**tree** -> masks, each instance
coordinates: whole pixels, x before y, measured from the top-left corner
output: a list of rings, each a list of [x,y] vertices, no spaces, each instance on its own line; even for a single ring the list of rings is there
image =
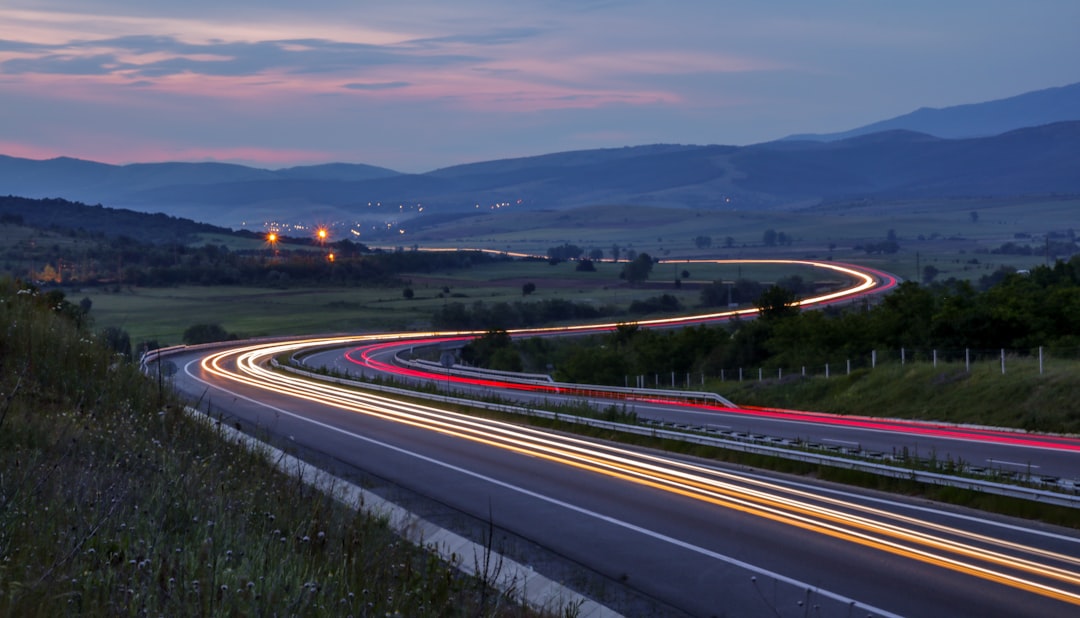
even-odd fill
[[[527,296],[533,293],[536,289],[536,285],[532,282],[528,282],[522,285],[522,292],[523,296]]]
[[[705,235],[700,235],[696,237],[695,236],[694,241],[695,247],[699,249],[703,249],[711,247],[712,243],[712,237]]]
[[[940,272],[938,268],[933,265],[926,265],[923,269],[922,275],[922,279],[924,283],[928,284],[932,282]]]
[[[611,248],[611,255],[613,261],[618,261],[620,256],[621,249],[617,244],[613,244]]]
[[[786,288],[777,285],[773,285],[764,291],[755,303],[761,317],[765,321],[772,321],[799,314],[799,310],[795,304],[797,298],[795,294]]]
[[[763,244],[768,247],[776,246],[778,236],[777,232],[772,228],[766,230],[763,234]]]
[[[619,276],[632,284],[643,282],[648,279],[653,267],[653,258],[648,254],[643,252],[639,254],[631,261],[625,264]]]
[[[562,261],[571,260],[579,258],[584,252],[582,248],[565,242],[562,246],[550,247],[547,251],[547,255],[553,264]]]
[[[115,326],[111,326],[103,329],[100,334],[106,345],[114,351],[130,359],[132,354],[131,342],[129,334],[124,330]]]
[[[581,272],[595,272],[596,270],[594,263],[591,259],[581,259],[577,264],[574,270]]]
[[[501,364],[505,365],[514,362],[510,360],[512,355],[516,357],[516,352],[512,348],[512,339],[506,331],[501,329],[493,329],[488,331],[483,335],[474,339],[463,347],[461,351],[461,359],[465,362],[477,367],[490,367],[491,362],[501,350],[509,350],[512,354],[503,354]],[[517,362],[520,366],[520,357]]]
[[[188,345],[197,345],[199,344],[233,340],[237,339],[236,335],[227,332],[220,324],[214,323],[192,325],[185,330],[182,336],[183,342]]]
[[[413,289],[410,287],[405,287],[402,292],[404,298],[409,300],[413,299],[415,294]]]

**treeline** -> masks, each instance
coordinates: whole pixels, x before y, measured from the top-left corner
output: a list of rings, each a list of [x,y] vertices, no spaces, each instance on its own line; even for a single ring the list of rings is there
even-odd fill
[[[368,252],[366,247],[344,241],[330,245],[325,251],[282,251],[274,258],[240,251],[231,251],[224,247],[209,245],[195,249],[177,246],[169,247],[148,247],[141,259],[125,268],[119,283],[142,286],[168,286],[184,284],[217,285],[262,285],[282,288],[300,285],[399,285],[401,273],[421,273],[439,270],[468,268],[473,265],[511,259],[478,251],[446,252],[399,251],[393,252]],[[334,260],[329,259],[327,252],[334,252]]]
[[[81,203],[60,199],[33,199],[8,195],[0,197],[0,222],[24,225],[37,228],[89,233],[96,233],[108,238],[131,237],[150,243],[185,242],[197,234],[236,234],[254,237],[250,232],[237,233],[225,228],[159,213],[153,214]]]
[[[277,243],[258,249],[235,250],[221,244],[191,245],[196,235],[210,233],[251,239],[260,237],[252,232],[238,232],[171,216],[93,206],[57,199],[36,200],[9,196],[0,198],[0,225],[20,225],[41,231],[10,246],[0,257],[0,266],[11,275],[43,284],[135,286],[216,285],[263,285],[282,288],[299,285],[400,285],[399,274],[463,268],[511,258],[479,251],[431,252],[413,250],[377,251],[346,239],[320,246],[283,238]]]
[[[930,285],[905,282],[875,305],[865,301],[852,306],[800,312],[784,304],[794,299],[790,292],[775,286],[764,291],[757,304],[762,311],[759,319],[735,321],[722,326],[701,326],[677,330],[646,330],[627,324],[606,335],[574,339],[536,339],[513,343],[521,361],[509,363],[507,352],[500,353],[500,363],[517,364],[531,371],[552,367],[558,380],[623,386],[627,376],[699,373],[718,375],[723,368],[762,367],[766,369],[817,366],[877,350],[939,350],[963,355],[963,350],[1007,350],[1017,354],[1043,347],[1051,353],[1075,354],[1080,348],[1080,256],[1069,261],[1033,269],[1030,274],[1006,274],[983,291],[957,279]]]
[[[613,305],[596,306],[586,303],[577,303],[561,299],[545,299],[540,301],[528,302],[517,301],[512,303],[508,302],[487,303],[476,301],[470,305],[457,301],[447,303],[436,312],[432,319],[432,324],[436,329],[449,330],[502,330],[522,328],[565,321],[588,321],[618,315],[621,311]]]

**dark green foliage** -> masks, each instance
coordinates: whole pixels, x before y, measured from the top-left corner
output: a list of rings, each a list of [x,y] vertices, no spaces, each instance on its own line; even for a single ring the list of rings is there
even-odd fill
[[[628,308],[628,313],[636,315],[654,313],[670,313],[678,311],[683,307],[675,296],[668,294],[662,295],[643,300],[635,300],[631,302]],[[676,279],[676,284],[680,281]]]
[[[432,318],[433,325],[440,329],[504,329],[517,328],[568,321],[589,320],[612,316],[618,313],[616,308],[609,306],[596,306],[585,303],[576,303],[563,299],[543,299],[537,302],[508,302],[487,303],[477,301],[470,305],[459,302],[450,302],[441,307]]]
[[[644,282],[649,276],[653,268],[654,262],[653,258],[647,253],[642,253],[637,255],[629,262],[625,264],[620,274],[620,278],[624,279],[632,284]]]
[[[125,331],[117,327],[106,327],[101,331],[100,335],[105,345],[119,354],[130,360],[132,356],[132,348],[129,334]]]
[[[523,367],[520,355],[513,347],[511,338],[505,330],[491,330],[467,344],[461,351],[461,359],[465,362],[474,366],[505,371],[522,371]]]
[[[196,345],[200,344],[234,340],[238,338],[237,335],[228,332],[219,324],[199,324],[191,326],[184,331],[183,338],[183,342],[188,345]]]
[[[548,248],[547,255],[549,259],[557,262],[577,259],[584,254],[584,250],[580,247],[568,243],[562,244],[564,245]]]
[[[1008,274],[984,292],[965,282],[950,281],[929,286],[905,281],[873,307],[861,305],[804,312],[790,305],[796,296],[780,285],[767,289],[757,301],[763,319],[733,322],[726,326],[686,329],[701,345],[680,347],[671,344],[682,340],[671,334],[643,331],[630,334],[616,331],[603,346],[592,342],[576,345],[581,351],[564,353],[556,369],[565,376],[585,382],[621,384],[622,376],[604,366],[606,362],[629,376],[673,371],[702,371],[715,376],[721,368],[797,368],[804,366],[822,367],[829,362],[836,363],[877,350],[906,351],[910,358],[919,353],[927,358],[936,349],[941,360],[964,358],[965,350],[1026,354],[1041,346],[1055,354],[1073,356],[1080,354],[1080,256],[1070,261],[1033,269],[1029,275]],[[715,283],[702,289],[703,304],[726,304],[728,285]]]
[[[766,321],[778,320],[790,317],[798,314],[799,310],[794,304],[797,300],[795,293],[778,285],[774,285],[764,291],[755,303],[761,318]]]
[[[333,263],[325,257],[324,249],[304,240],[282,238],[274,248],[235,250],[219,244],[191,245],[198,235],[210,233],[241,238],[248,243],[258,235],[168,217],[100,207],[92,207],[60,200],[32,200],[0,196],[0,214],[7,208],[24,214],[7,213],[5,221],[13,225],[16,219],[67,236],[67,243],[24,243],[12,249],[8,257],[14,257],[25,271],[11,273],[33,281],[41,276],[28,270],[32,263],[39,269],[64,264],[63,283],[89,285],[169,286],[190,285],[264,285],[281,289],[296,285],[400,285],[399,274],[405,272],[423,273],[449,269],[458,269],[511,258],[475,251],[445,252],[407,251],[370,251],[366,246],[344,239],[329,245],[335,256]]]
[[[726,307],[729,302],[736,304],[752,303],[759,298],[765,288],[758,282],[741,278],[731,283],[716,281],[701,288],[700,303],[703,307]]]
[[[0,279],[0,504],[0,615],[39,618],[58,616],[327,616],[331,615],[472,616],[530,616],[509,597],[490,590],[490,582],[468,578],[416,545],[401,540],[383,519],[345,506],[271,466],[261,454],[241,448],[210,423],[197,422],[183,412],[183,403],[87,333],[60,298]]]
[[[87,233],[97,233],[113,239],[122,237],[137,238],[142,242],[153,243],[186,242],[196,234],[233,234],[229,229],[159,213],[150,214],[124,209],[109,208],[99,205],[93,206],[61,199],[33,199],[10,196],[0,196],[0,215],[3,223],[15,223],[34,227],[65,230],[77,230]]]

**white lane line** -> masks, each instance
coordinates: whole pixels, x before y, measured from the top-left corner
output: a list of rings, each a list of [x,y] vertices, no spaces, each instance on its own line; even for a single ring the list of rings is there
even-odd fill
[[[992,464],[1006,465],[1024,468],[1039,468],[1040,466],[1035,464],[1011,462],[997,459],[987,458],[986,461]]]
[[[830,439],[826,438],[821,440],[823,442],[842,444],[857,446],[861,443],[853,441],[834,439]]]
[[[208,382],[191,373],[190,367],[200,361],[196,359],[185,365],[185,372],[193,379],[208,386],[228,393],[236,397],[291,417],[346,436],[391,450],[495,485],[605,522],[620,527],[633,531],[690,551],[736,566],[765,577],[770,577],[803,590],[811,590],[844,604],[861,607],[880,616],[892,618],[902,618],[893,613],[795,579],[681,540],[548,496],[412,451],[354,433],[336,426],[311,419]]]

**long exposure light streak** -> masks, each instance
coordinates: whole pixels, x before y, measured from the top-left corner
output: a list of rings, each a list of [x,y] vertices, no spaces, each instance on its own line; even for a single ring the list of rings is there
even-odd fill
[[[219,377],[360,414],[365,414],[519,453],[646,486],[866,546],[1074,604],[1080,605],[1080,558],[1070,554],[999,540],[993,537],[893,513],[889,511],[731,473],[571,437],[561,436],[497,421],[478,418],[274,372],[263,366],[269,358],[311,347],[355,342],[355,338],[339,338],[247,347],[209,355],[200,363],[205,371]],[[228,368],[235,361],[237,370]]]
[[[641,453],[607,444],[468,415],[273,371],[266,367],[270,359],[318,348],[361,346],[361,356],[349,358],[380,369],[439,381],[452,376],[396,367],[373,359],[373,352],[389,345],[394,348],[466,339],[476,336],[476,331],[399,333],[328,338],[250,345],[209,354],[201,359],[201,370],[217,378],[354,413],[394,422],[627,482],[874,549],[1080,606],[1080,540],[1031,531],[1032,543],[1010,542],[986,532],[976,532],[873,505],[749,475],[720,470],[670,457]],[[801,306],[821,306],[896,285],[896,279],[884,273],[836,264],[776,259],[768,263],[809,265],[839,272],[856,282],[843,290],[802,300]],[[848,424],[885,431],[912,431],[935,435],[952,431],[939,425],[836,416],[794,411],[754,408],[737,410],[741,413]],[[746,309],[694,316],[637,322],[641,326],[660,327],[721,320],[756,312]],[[593,332],[614,329],[616,323],[512,331],[517,335]],[[984,429],[965,429],[961,439],[1033,441],[1030,437]],[[506,387],[502,381],[455,376],[453,380],[477,385]],[[1042,447],[1080,450],[1080,443],[1064,440]],[[1008,527],[990,520],[978,520],[987,531]],[[518,383],[517,387],[533,390],[565,387]],[[704,409],[732,409],[685,403]]]

